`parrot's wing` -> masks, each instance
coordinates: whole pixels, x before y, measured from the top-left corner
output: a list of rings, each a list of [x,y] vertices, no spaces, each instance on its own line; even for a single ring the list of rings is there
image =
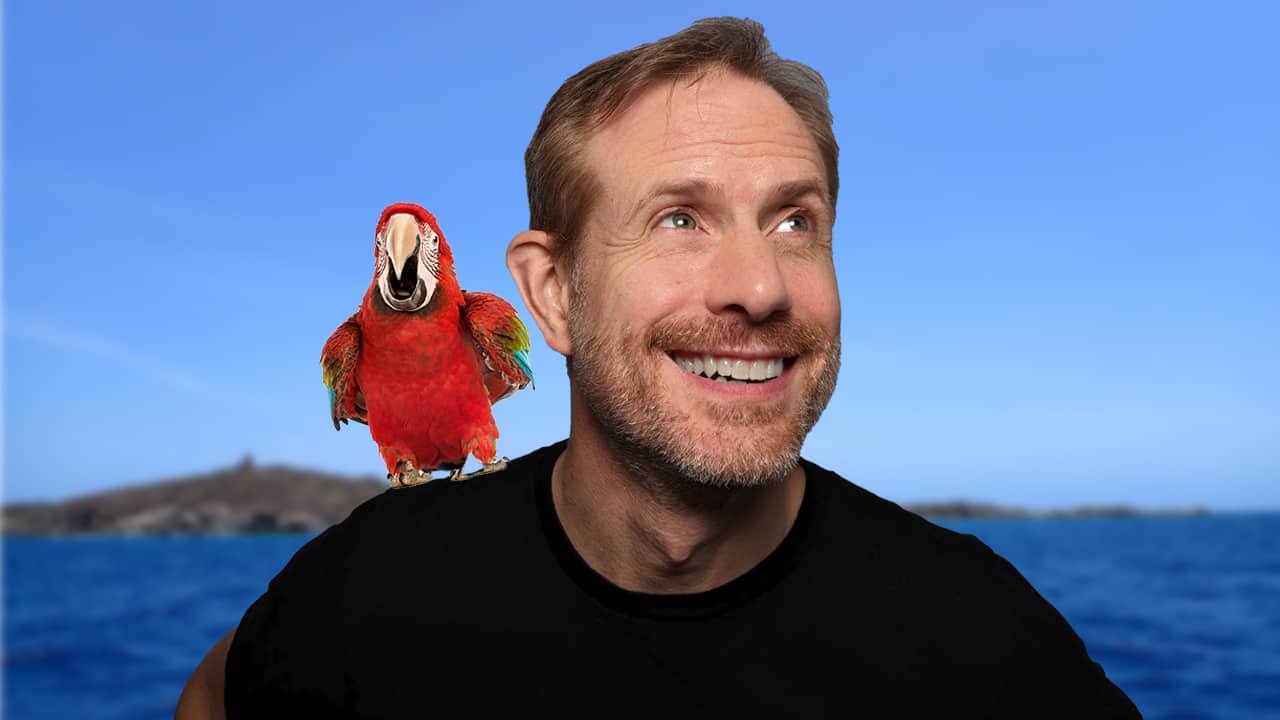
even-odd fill
[[[355,370],[360,349],[361,329],[357,319],[357,315],[353,315],[336,330],[326,342],[321,354],[322,378],[328,390],[332,420],[335,429],[340,429],[340,422],[345,423],[350,419],[367,424],[367,412],[363,395],[358,386]]]
[[[494,403],[531,384],[533,379],[528,357],[530,341],[526,328],[511,305],[497,295],[480,292],[464,292],[464,318],[484,364],[482,371],[490,402]]]

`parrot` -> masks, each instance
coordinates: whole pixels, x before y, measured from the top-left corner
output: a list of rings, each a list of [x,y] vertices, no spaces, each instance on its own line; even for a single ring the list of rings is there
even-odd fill
[[[404,487],[432,479],[434,470],[448,470],[453,481],[463,478],[461,470],[469,455],[484,464],[477,474],[503,468],[507,459],[497,460],[496,440],[499,434],[490,406],[534,382],[529,361],[530,335],[511,304],[492,293],[462,291],[455,274],[452,252],[434,215],[414,203],[394,203],[383,209],[375,229],[375,272],[358,311],[340,325],[324,344],[321,355],[322,379],[328,391],[331,420],[336,430],[351,420],[366,424],[386,466],[391,487]]]

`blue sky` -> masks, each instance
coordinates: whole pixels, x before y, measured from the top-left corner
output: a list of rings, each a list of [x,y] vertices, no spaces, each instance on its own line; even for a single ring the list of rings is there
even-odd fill
[[[5,20],[4,479],[7,499],[52,498],[229,465],[242,456],[350,473],[381,473],[380,461],[364,427],[331,430],[318,364],[320,345],[355,308],[371,276],[371,232],[381,207],[393,201],[420,202],[439,216],[465,286],[519,299],[502,263],[506,242],[528,223],[521,156],[545,102],[563,80],[594,59],[679,30],[698,16],[734,14],[762,20],[778,52],[817,67],[830,84],[843,172],[835,248],[844,312],[844,363],[836,397],[806,446],[807,456],[898,502],[962,497],[1038,507],[1097,502],[1280,508],[1280,93],[1276,89],[1278,9],[1265,2],[754,3],[521,4],[179,3],[18,2],[7,3]],[[558,439],[568,431],[564,365],[530,325],[538,387],[497,405],[501,452],[514,456]]]

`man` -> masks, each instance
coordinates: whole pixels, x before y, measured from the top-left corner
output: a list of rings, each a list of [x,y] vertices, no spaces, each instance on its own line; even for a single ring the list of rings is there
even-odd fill
[[[507,261],[526,304],[550,346],[567,357],[572,386],[569,440],[516,460],[505,473],[390,492],[367,503],[302,549],[194,674],[178,714],[209,712],[239,716],[481,717],[500,707],[538,716],[771,715],[793,717],[1137,717],[1137,710],[1089,658],[1070,626],[1005,562],[972,537],[945,531],[799,458],[801,443],[832,395],[839,362],[839,302],[831,254],[838,166],[825,85],[815,71],[772,54],[757,23],[718,18],[594,64],[566,82],[549,103],[526,155],[532,229],[514,238]]]

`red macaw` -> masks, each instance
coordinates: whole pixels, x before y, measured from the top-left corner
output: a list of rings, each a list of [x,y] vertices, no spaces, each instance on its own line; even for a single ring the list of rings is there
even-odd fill
[[[393,486],[408,485],[430,478],[432,470],[449,469],[456,480],[469,454],[491,469],[498,466],[495,441],[499,435],[490,406],[533,381],[528,359],[530,342],[527,330],[510,304],[494,294],[462,291],[455,276],[452,253],[433,215],[419,205],[398,202],[383,209],[375,230],[375,273],[358,311],[335,331],[325,344],[321,354],[322,376],[329,393],[331,416],[335,429],[350,419],[367,424],[384,460]]]

